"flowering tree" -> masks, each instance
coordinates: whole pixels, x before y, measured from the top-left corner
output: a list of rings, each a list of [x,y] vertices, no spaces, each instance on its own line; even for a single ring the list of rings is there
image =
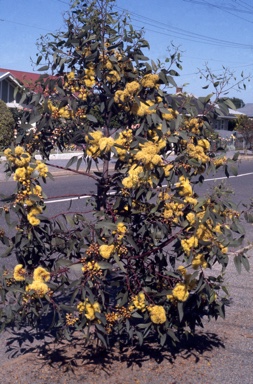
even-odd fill
[[[194,189],[195,184],[202,183],[206,170],[229,166],[226,157],[210,157],[209,137],[212,132],[208,124],[208,100],[197,100],[198,114],[191,98],[168,95],[169,88],[176,85],[172,76],[177,74],[173,66],[180,67],[180,55],[176,51],[165,64],[149,62],[142,52],[148,45],[140,33],[133,30],[126,18],[120,18],[111,8],[112,0],[100,0],[84,5],[77,0],[66,22],[67,32],[48,36],[42,43],[38,62],[45,61],[41,71],[51,68],[53,75],[41,79],[38,93],[25,92],[23,100],[31,108],[22,115],[23,127],[36,121],[36,130],[19,131],[18,146],[5,151],[8,163],[6,172],[14,175],[18,189],[1,210],[7,221],[14,211],[18,218],[17,233],[11,238],[1,232],[1,240],[8,247],[5,256],[15,252],[17,261],[14,271],[3,269],[1,276],[1,294],[2,300],[1,319],[3,328],[9,324],[39,324],[47,316],[50,320],[50,329],[69,339],[76,330],[83,332],[86,338],[97,338],[107,347],[116,340],[127,343],[138,340],[140,344],[149,337],[155,337],[162,344],[175,342],[185,333],[194,332],[196,325],[202,325],[202,318],[223,316],[228,296],[222,279],[228,262],[228,245],[238,245],[245,236],[239,222],[239,215],[221,187],[214,190],[207,196],[198,196]],[[73,157],[70,164],[76,163],[76,173],[96,180],[97,188],[88,200],[93,212],[92,219],[78,212],[49,220],[42,214],[45,206],[41,182],[50,177],[46,163],[34,159],[34,151],[39,150],[47,159],[54,145],[61,149],[70,144],[83,146],[82,158]],[[240,253],[235,262],[248,268],[247,258]],[[87,165],[86,172],[78,171],[83,160]],[[220,272],[213,272],[213,265],[220,265]],[[116,161],[110,168],[112,156]],[[99,170],[93,171],[95,162]]]

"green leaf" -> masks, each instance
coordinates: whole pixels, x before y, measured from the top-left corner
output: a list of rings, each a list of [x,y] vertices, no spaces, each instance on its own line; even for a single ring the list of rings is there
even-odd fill
[[[104,337],[100,332],[96,332],[97,337],[102,341],[103,345],[107,348],[107,346],[108,346],[106,341]]]
[[[236,255],[234,258],[234,262],[236,269],[239,274],[241,273],[241,263],[240,256]]]
[[[182,302],[178,302],[177,306],[179,315],[179,317],[180,323],[183,319],[184,315],[184,309],[183,304]]]
[[[70,168],[73,164],[77,162],[78,158],[77,156],[73,156],[68,162],[66,166],[66,168]]]
[[[91,115],[92,114],[87,114],[86,116],[89,121],[96,123],[98,122],[95,116]]]
[[[161,335],[160,338],[160,345],[163,346],[164,346],[167,338],[167,334],[165,333]]]
[[[247,272],[249,272],[250,268],[250,265],[248,259],[245,255],[242,255],[242,259],[241,260],[244,267]]]
[[[44,66],[43,66],[37,69],[39,71],[47,71],[49,68],[50,67],[46,65]]]

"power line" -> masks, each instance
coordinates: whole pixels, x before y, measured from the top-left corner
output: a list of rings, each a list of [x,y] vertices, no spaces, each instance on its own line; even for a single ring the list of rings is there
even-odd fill
[[[145,28],[147,30],[157,33],[168,35],[168,32],[176,33],[175,37],[200,43],[200,42],[213,45],[224,46],[233,48],[237,48],[252,49],[253,45],[234,42],[229,41],[210,37],[210,36],[203,35],[193,32],[176,27],[169,27],[168,25],[157,20],[152,19],[128,10],[121,7],[116,6],[116,8],[120,9],[121,11],[126,12],[131,16],[131,19],[144,24],[150,25],[161,30],[161,29],[167,32],[161,32],[152,30]]]
[[[217,5],[205,0],[200,1],[196,0],[182,0],[186,2],[198,4],[211,7],[216,8],[232,15],[233,16],[245,21],[251,24],[253,24],[253,21],[247,19],[241,16],[235,14],[230,11],[237,12],[249,13],[253,13],[253,11],[245,10],[241,10],[237,8],[233,8],[220,5]]]
[[[5,19],[0,19],[0,22],[6,22],[19,25],[31,28],[43,30],[48,32],[48,29],[43,28],[39,27],[26,24],[18,22]]]

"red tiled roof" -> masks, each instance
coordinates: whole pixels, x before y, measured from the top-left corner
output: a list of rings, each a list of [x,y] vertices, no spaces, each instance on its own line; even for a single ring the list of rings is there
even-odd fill
[[[32,84],[34,85],[36,81],[37,80],[38,80],[41,75],[41,73],[29,72],[27,72],[15,70],[4,68],[0,68],[0,72],[7,73],[5,72],[10,72],[18,81],[27,86],[31,85]]]

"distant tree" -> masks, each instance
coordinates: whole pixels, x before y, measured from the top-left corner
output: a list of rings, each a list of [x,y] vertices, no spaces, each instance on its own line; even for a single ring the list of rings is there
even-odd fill
[[[253,120],[249,118],[249,117],[245,115],[242,115],[238,117],[235,129],[238,132],[242,135],[243,139],[246,144],[246,148],[250,149],[252,148],[253,138]]]
[[[14,136],[14,131],[15,121],[11,112],[4,101],[0,100],[0,150],[2,150],[9,146],[13,140]]]
[[[230,100],[234,105],[236,109],[244,107],[245,105],[244,101],[242,99],[234,97],[232,98],[228,98],[224,97],[218,100],[222,102],[223,101]]]

